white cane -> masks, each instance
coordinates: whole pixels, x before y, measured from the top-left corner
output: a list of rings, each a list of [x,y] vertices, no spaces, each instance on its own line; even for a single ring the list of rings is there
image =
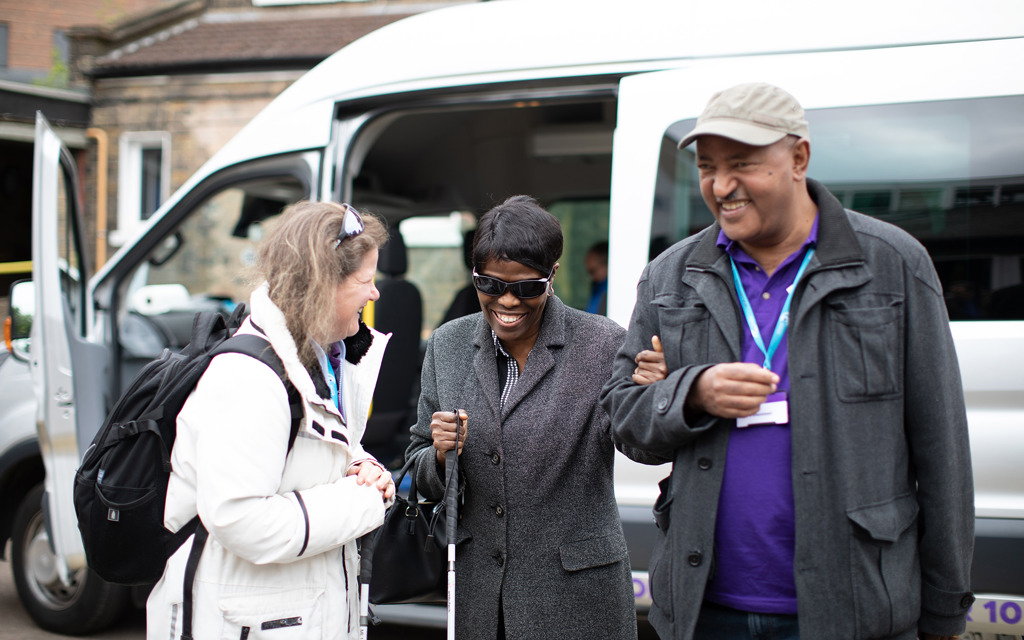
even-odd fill
[[[455,576],[456,548],[456,537],[458,514],[457,498],[458,494],[458,451],[459,439],[462,423],[459,409],[456,409],[456,440],[454,449],[446,452],[446,490],[445,494],[446,526],[448,553],[447,596],[447,640],[455,640],[455,602],[456,586]]]

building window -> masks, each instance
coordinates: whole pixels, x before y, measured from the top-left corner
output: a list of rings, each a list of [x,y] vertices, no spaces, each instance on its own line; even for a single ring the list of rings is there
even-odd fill
[[[66,31],[62,30],[55,30],[53,34],[53,64],[67,66],[70,58],[70,43]]]
[[[118,230],[111,233],[111,244],[121,245],[139,231],[142,225],[159,207],[169,195],[171,138],[168,132],[133,132],[124,134],[120,137],[118,192]]]
[[[0,22],[0,69],[6,69],[8,66],[8,23],[4,22]]]

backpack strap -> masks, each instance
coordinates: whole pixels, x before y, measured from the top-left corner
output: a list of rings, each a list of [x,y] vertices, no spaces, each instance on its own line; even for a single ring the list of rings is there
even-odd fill
[[[260,336],[251,334],[233,335],[216,347],[210,354],[210,358],[223,353],[237,353],[249,356],[264,363],[276,373],[284,385],[287,393],[291,417],[288,451],[292,449],[302,422],[304,413],[301,395],[288,378],[283,363],[268,341]],[[194,583],[200,558],[208,538],[208,531],[196,515],[184,528],[195,526],[194,537],[187,561],[183,583],[182,626],[181,640],[193,640],[192,634]]]
[[[276,373],[284,385],[287,392],[291,417],[291,423],[288,447],[288,452],[292,449],[304,416],[303,402],[299,392],[288,378],[283,362],[274,350],[268,340],[253,333],[233,336],[219,345],[210,355],[214,356],[224,353],[236,353],[247,355],[264,363]]]
[[[196,523],[195,535],[186,565],[184,579],[182,613],[182,629],[181,640],[193,640],[192,633],[194,589],[194,583],[199,561],[209,534],[197,516],[193,519]]]

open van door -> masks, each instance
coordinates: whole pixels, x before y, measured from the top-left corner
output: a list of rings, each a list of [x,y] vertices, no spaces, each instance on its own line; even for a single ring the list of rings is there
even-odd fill
[[[37,425],[46,473],[43,511],[52,546],[58,559],[57,571],[62,581],[67,582],[69,569],[85,566],[84,552],[74,517],[72,497],[73,478],[79,462],[76,401],[69,336],[79,332],[83,322],[85,269],[79,235],[80,212],[73,159],[43,115],[37,111],[34,164],[32,244],[33,276],[37,312],[31,335],[33,385],[38,402]]]
[[[38,408],[36,418],[39,446],[45,469],[44,484],[31,490],[16,518],[12,543],[12,568],[19,597],[31,617],[43,628],[61,633],[84,633],[110,621],[126,600],[127,590],[104,583],[88,570],[73,506],[73,479],[81,458],[80,444],[88,445],[102,420],[107,359],[102,349],[85,341],[88,264],[83,249],[83,233],[74,159],[41,113],[37,113],[34,159],[32,244],[32,267],[35,310],[29,348],[32,385]],[[79,424],[91,425],[84,434]]]

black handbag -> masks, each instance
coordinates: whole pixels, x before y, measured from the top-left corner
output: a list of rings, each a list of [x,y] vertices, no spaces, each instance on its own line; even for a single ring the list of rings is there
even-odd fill
[[[446,603],[446,518],[443,499],[438,502],[420,500],[416,490],[415,473],[411,473],[408,498],[396,493],[394,503],[386,513],[383,525],[373,534],[372,567],[369,588],[369,602],[373,604],[426,603]],[[400,485],[403,477],[411,470],[414,460],[410,459],[395,476],[396,487]]]

